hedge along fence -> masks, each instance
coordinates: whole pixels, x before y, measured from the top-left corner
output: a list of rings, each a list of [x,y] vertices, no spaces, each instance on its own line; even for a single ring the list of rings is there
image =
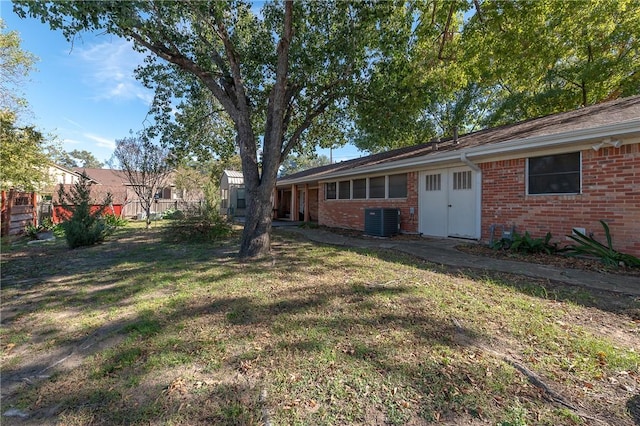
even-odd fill
[[[24,231],[25,227],[30,224],[36,226],[38,221],[37,204],[37,198],[36,193],[30,193],[13,190],[1,191],[1,235],[16,235]]]

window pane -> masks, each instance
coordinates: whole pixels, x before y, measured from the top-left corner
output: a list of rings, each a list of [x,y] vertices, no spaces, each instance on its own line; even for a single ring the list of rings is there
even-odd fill
[[[389,198],[405,198],[407,195],[407,174],[399,174],[395,175],[389,175]]]
[[[351,197],[350,185],[350,181],[340,181],[338,185],[339,191],[338,198],[341,199],[350,199]]]
[[[238,209],[242,209],[246,208],[245,193],[245,192],[244,188],[238,188],[237,190],[236,205]]]
[[[573,153],[529,158],[528,161],[528,194],[580,193],[580,152]]]
[[[325,198],[328,199],[336,199],[336,182],[332,182],[330,183],[326,183],[325,186]]]
[[[427,175],[426,178],[426,191],[440,191],[441,189],[441,174],[433,174],[431,175]]]
[[[385,198],[385,176],[370,178],[369,181],[369,198]]]
[[[471,171],[466,171],[462,172],[453,172],[453,190],[460,190],[471,189]]]
[[[366,179],[355,179],[357,180],[353,180],[353,198],[356,199],[365,199],[366,197]]]

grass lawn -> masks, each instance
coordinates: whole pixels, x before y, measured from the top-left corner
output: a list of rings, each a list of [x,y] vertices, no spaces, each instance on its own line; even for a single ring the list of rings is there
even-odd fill
[[[629,296],[593,292],[510,275],[449,269],[391,251],[371,251],[319,245],[276,230],[270,259],[243,264],[237,260],[238,236],[224,242],[176,244],[164,240],[162,223],[147,231],[133,223],[99,246],[69,251],[62,240],[38,246],[16,245],[2,248],[2,312],[1,341],[2,413],[11,410],[28,418],[2,416],[2,425],[16,424],[323,425],[489,424],[494,425],[640,425],[640,301]]]

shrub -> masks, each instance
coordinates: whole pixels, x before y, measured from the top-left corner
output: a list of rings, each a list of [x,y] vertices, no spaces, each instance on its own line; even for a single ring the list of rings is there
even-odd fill
[[[113,214],[108,214],[104,215],[103,219],[107,227],[115,228],[118,227],[123,227],[127,225],[128,223],[129,222],[125,219],[120,217]]]
[[[37,234],[47,232],[53,232],[53,235],[60,236],[61,232],[61,227],[53,223],[52,219],[47,217],[43,219],[41,224],[37,226],[30,224],[25,227],[24,232],[26,236],[33,240],[39,239]]]
[[[640,267],[640,259],[632,255],[619,252],[613,248],[610,230],[606,222],[600,219],[600,222],[604,229],[607,245],[601,243],[591,236],[588,236],[574,229],[572,235],[566,236],[577,243],[569,246],[563,250],[569,256],[578,256],[583,255],[592,256],[597,258],[606,265],[616,267],[623,265],[630,267]]]
[[[178,209],[167,209],[163,214],[163,219],[184,219],[186,214],[182,211]]]
[[[65,236],[68,246],[72,249],[83,246],[89,246],[102,242],[115,228],[107,226],[103,217],[103,213],[112,200],[111,194],[108,194],[102,204],[96,208],[92,206],[90,191],[91,191],[91,181],[84,172],[80,177],[79,181],[73,185],[67,194],[62,184],[58,191],[59,202],[63,209],[62,215],[63,219],[61,225],[65,232]]]
[[[213,185],[205,186],[205,201],[198,206],[182,211],[178,210],[170,216],[174,219],[167,228],[169,239],[176,241],[192,241],[196,242],[213,241],[229,237],[232,232],[231,224],[220,213],[218,208],[219,198]]]
[[[549,231],[544,238],[532,238],[527,231],[522,235],[514,231],[510,239],[504,238],[495,242],[491,247],[496,250],[500,249],[509,250],[516,252],[527,253],[531,254],[540,253],[552,254],[558,251],[557,244],[555,243],[551,244],[550,242],[552,235]]]

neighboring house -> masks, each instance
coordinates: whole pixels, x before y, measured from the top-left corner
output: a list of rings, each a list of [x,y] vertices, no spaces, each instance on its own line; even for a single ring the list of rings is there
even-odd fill
[[[220,182],[220,194],[221,198],[220,207],[220,213],[230,217],[241,216],[245,215],[246,202],[245,193],[244,180],[242,172],[229,170],[224,170]]]
[[[325,226],[365,230],[365,208],[391,208],[400,210],[400,232],[439,237],[455,237],[486,241],[502,236],[490,234],[514,227],[520,233],[527,231],[534,237],[542,237],[549,231],[557,242],[568,243],[567,235],[576,227],[604,241],[600,218],[610,225],[615,248],[640,256],[640,99],[639,95],[523,122],[477,132],[442,141],[435,141],[303,171],[277,180],[274,208],[280,218],[311,220]],[[303,212],[300,217],[290,212]]]
[[[122,171],[110,169],[86,168],[79,167],[70,171],[80,176],[83,172],[90,178],[93,184],[91,190],[91,194],[92,198],[96,204],[101,203],[109,192],[112,196],[113,201],[110,209],[115,214],[130,218],[138,217],[143,211],[138,197],[134,190],[133,185],[126,179],[125,175]],[[175,209],[179,208],[182,201],[182,191],[176,189],[170,176],[165,187],[159,189],[156,195],[156,199],[152,208],[152,212],[161,213],[168,209]],[[76,181],[71,182],[64,182],[65,186],[69,186]]]

